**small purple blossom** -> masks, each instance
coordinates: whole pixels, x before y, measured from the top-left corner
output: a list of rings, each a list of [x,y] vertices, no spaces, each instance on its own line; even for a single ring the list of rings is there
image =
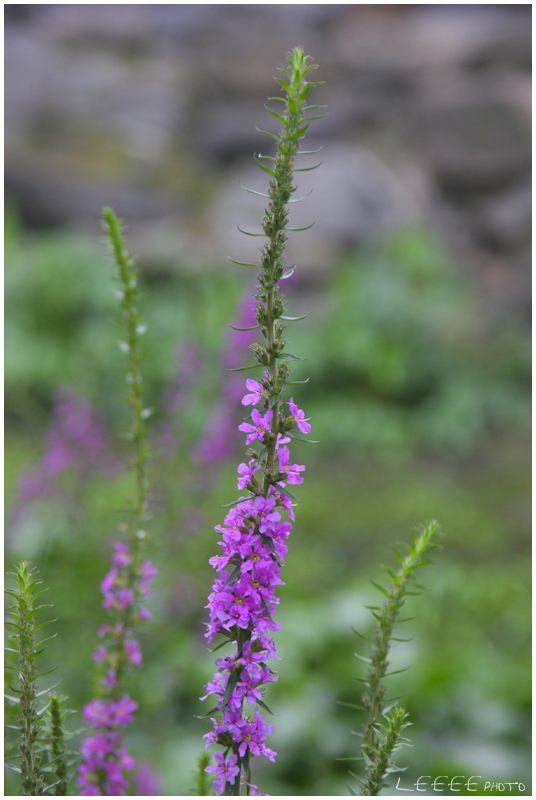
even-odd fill
[[[139,764],[134,774],[134,779],[137,796],[160,796],[162,793],[162,788],[160,778],[150,764],[144,762]]]
[[[241,401],[243,405],[256,405],[260,402],[261,396],[263,390],[263,386],[255,380],[251,379],[246,379],[246,387],[250,393],[245,395]]]
[[[122,567],[128,565],[130,562],[129,550],[129,546],[126,542],[117,541],[115,544],[115,550],[114,554],[112,558],[112,562],[115,567]]]
[[[125,640],[125,650],[127,657],[128,661],[132,664],[138,666],[142,663],[142,655],[140,646],[138,641],[134,638]]]
[[[245,422],[239,425],[239,430],[248,434],[246,438],[246,445],[250,444],[257,439],[258,439],[262,442],[265,436],[265,434],[270,432],[270,423],[273,416],[273,412],[270,408],[263,416],[255,408],[252,412],[251,417],[253,424]]]
[[[108,651],[106,647],[104,646],[100,646],[95,652],[93,655],[93,660],[97,662],[101,662],[105,660],[106,659],[108,655]]]
[[[107,477],[114,475],[120,467],[119,459],[112,452],[107,432],[92,406],[80,398],[71,389],[63,388],[56,392],[54,399],[54,408],[50,425],[44,437],[44,452],[40,462],[23,473],[19,482],[17,503],[14,513],[15,521],[22,516],[29,502],[54,495],[63,490],[61,479],[65,473],[72,472],[76,478],[75,485],[79,487],[85,484],[98,472]],[[69,498],[78,503],[79,497]]]
[[[290,409],[292,417],[299,430],[303,433],[308,434],[311,430],[311,426],[305,417],[303,410],[299,409],[294,402],[292,397],[288,402]]]
[[[226,760],[221,751],[214,754],[217,762],[217,766],[210,766],[206,767],[205,772],[212,773],[216,776],[215,781],[215,787],[219,795],[223,794],[226,783],[234,784],[235,778],[240,774],[240,769],[237,765],[237,757],[234,753]]]
[[[278,448],[278,455],[280,472],[284,474],[287,482],[291,485],[295,485],[303,483],[303,477],[299,474],[305,470],[306,466],[294,464],[292,465],[289,464],[290,456],[290,450],[285,446]]]
[[[246,487],[248,483],[252,483],[255,473],[261,468],[256,459],[251,459],[248,464],[242,463],[238,466],[238,470],[239,475],[238,482],[238,489],[242,489]]]

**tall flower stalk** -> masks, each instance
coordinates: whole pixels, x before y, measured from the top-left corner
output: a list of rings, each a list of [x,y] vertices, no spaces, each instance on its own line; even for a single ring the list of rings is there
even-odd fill
[[[369,658],[357,657],[369,664],[362,701],[367,716],[363,728],[361,750],[367,769],[366,777],[360,781],[363,796],[378,796],[386,785],[388,775],[401,770],[392,763],[393,754],[408,741],[402,737],[402,732],[409,724],[407,711],[386,698],[385,678],[389,675],[389,655],[393,641],[404,641],[393,637],[394,627],[407,596],[416,593],[415,589],[421,589],[415,581],[416,570],[430,563],[427,556],[430,550],[437,547],[436,541],[440,531],[439,524],[433,520],[416,533],[405,555],[399,554],[400,567],[396,572],[388,570],[392,582],[388,588],[374,584],[386,597],[383,607],[371,607],[377,623]]]
[[[78,777],[81,795],[125,795],[127,787],[125,773],[133,768],[134,760],[123,745],[122,729],[132,721],[137,705],[125,689],[125,675],[132,666],[139,666],[142,661],[141,649],[135,634],[136,626],[142,621],[150,618],[149,612],[141,605],[150,593],[150,583],[157,571],[151,562],[143,557],[146,535],[145,526],[148,516],[148,492],[147,465],[149,454],[145,422],[150,412],[144,406],[142,393],[143,385],[140,363],[140,338],[145,330],[138,311],[137,272],[125,246],[120,223],[112,210],[107,208],[103,213],[105,230],[109,239],[121,286],[119,294],[125,326],[126,338],[120,345],[127,355],[126,381],[133,420],[128,436],[133,445],[135,490],[132,498],[129,519],[122,524],[122,538],[115,543],[111,569],[102,581],[103,605],[113,616],[113,620],[98,631],[104,642],[94,654],[94,660],[102,665],[102,676],[97,697],[84,707],[84,719],[95,731],[82,742],[82,761]]]
[[[288,222],[288,205],[295,190],[293,179],[295,156],[300,155],[299,143],[313,117],[305,117],[308,111],[319,106],[306,106],[309,90],[316,84],[307,81],[307,75],[315,68],[300,48],[289,53],[286,79],[278,79],[285,93],[285,98],[272,98],[285,104],[283,113],[268,109],[282,125],[279,135],[267,134],[277,141],[276,157],[259,156],[258,164],[270,176],[265,213],[262,222],[263,234],[268,239],[261,251],[260,264],[245,265],[259,268],[255,313],[256,329],[260,331],[264,342],[251,345],[258,365],[264,369],[260,381],[248,379],[242,405],[254,407],[248,420],[238,426],[246,436],[247,460],[238,466],[238,489],[246,491],[229,511],[222,526],[216,528],[222,535],[222,555],[209,559],[218,574],[209,597],[210,620],[206,635],[210,642],[218,635],[232,648],[231,655],[216,660],[217,671],[206,689],[206,696],[217,695],[217,706],[212,712],[213,731],[206,735],[207,745],[218,744],[224,749],[215,753],[217,764],[205,769],[214,776],[217,795],[240,795],[245,784],[245,794],[258,795],[258,789],[251,781],[250,756],[263,755],[274,761],[276,753],[266,745],[267,736],[275,729],[265,721],[261,709],[269,710],[263,699],[265,685],[278,679],[277,674],[265,662],[278,656],[272,634],[281,627],[273,618],[278,602],[275,591],[281,583],[280,573],[287,550],[286,542],[294,521],[293,496],[286,487],[302,483],[304,466],[291,463],[288,445],[292,438],[302,438],[291,431],[309,434],[311,426],[292,398],[285,402],[282,394],[289,383],[290,363],[297,358],[286,351],[285,322],[296,319],[285,315],[285,301],[278,282],[291,276],[294,269],[285,260],[284,253],[289,231]]]

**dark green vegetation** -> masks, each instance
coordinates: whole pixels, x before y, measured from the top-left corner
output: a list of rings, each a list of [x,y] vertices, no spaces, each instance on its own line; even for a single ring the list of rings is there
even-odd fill
[[[426,519],[439,518],[445,533],[444,548],[421,579],[429,591],[408,603],[408,615],[417,618],[401,626],[400,636],[414,638],[393,652],[393,669],[412,668],[391,678],[392,695],[402,695],[413,725],[408,732],[414,746],[398,753],[397,762],[411,766],[400,782],[410,788],[420,775],[483,775],[482,781],[524,781],[529,794],[529,558],[528,348],[526,332],[516,320],[490,312],[429,235],[421,231],[404,231],[385,244],[351,256],[328,279],[312,287],[301,275],[289,294],[288,314],[312,316],[287,331],[293,351],[309,358],[292,371],[296,379],[311,377],[308,385],[295,387],[295,398],[311,418],[316,446],[296,443],[295,459],[308,465],[281,590],[280,677],[265,699],[278,716],[271,746],[280,753],[276,765],[258,765],[260,789],[274,795],[347,795],[347,763],[335,759],[358,754],[359,741],[348,733],[361,727],[362,718],[337,702],[358,702],[366,666],[356,660],[353,626],[365,634],[373,626],[364,605],[381,600],[367,578],[382,579],[381,565],[396,566],[390,545],[409,538],[409,529]],[[70,471],[61,476],[61,496],[31,503],[13,520],[19,475],[41,458],[55,390],[65,385],[95,406],[118,454],[126,450],[120,436],[127,424],[119,318],[111,267],[99,245],[61,232],[32,237],[19,231],[15,218],[8,222],[6,269],[6,371],[8,534],[7,567],[21,557],[36,563],[55,609],[57,639],[49,644],[40,672],[55,666],[70,708],[78,708],[91,697],[96,628],[105,621],[98,586],[105,573],[128,487],[124,472],[107,478],[94,471],[81,487]],[[144,293],[142,315],[150,325],[142,344],[148,403],[155,408],[153,430],[165,419],[160,396],[173,378],[186,339],[199,349],[201,368],[181,407],[179,444],[170,455],[157,451],[150,470],[154,488],[154,536],[147,553],[159,568],[152,608],[154,618],[142,640],[145,663],[131,679],[132,693],[141,701],[138,721],[130,733],[129,749],[141,762],[150,761],[162,776],[164,795],[184,794],[192,784],[207,725],[194,717],[208,709],[197,700],[214,667],[203,638],[204,607],[212,576],[207,560],[214,552],[222,505],[236,498],[235,471],[242,436],[236,432],[236,452],[220,470],[196,467],[190,456],[227,378],[221,363],[228,322],[237,322],[239,304],[252,274],[225,263],[187,273],[170,271],[166,265],[140,262]]]

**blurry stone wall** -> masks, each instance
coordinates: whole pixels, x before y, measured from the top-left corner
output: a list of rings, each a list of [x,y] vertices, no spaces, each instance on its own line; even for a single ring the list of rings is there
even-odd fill
[[[275,129],[262,101],[277,92],[276,66],[284,66],[286,51],[299,44],[321,65],[316,76],[327,83],[316,91],[315,102],[327,103],[330,115],[312,125],[306,149],[323,145],[322,168],[299,179],[300,195],[315,187],[310,199],[295,207],[295,224],[317,221],[310,233],[295,236],[291,255],[315,271],[327,271],[348,248],[408,224],[432,225],[486,293],[524,313],[527,308],[530,275],[531,43],[531,5],[520,5],[17,5],[6,5],[6,192],[31,227],[70,226],[96,233],[101,205],[110,204],[130,222],[131,236],[139,236],[139,246],[173,268],[219,262],[250,255],[250,242],[236,232],[236,224],[258,226],[263,202],[240,191],[239,182],[256,190],[264,186],[263,174],[252,164],[252,152],[270,152],[270,143],[255,127]]]

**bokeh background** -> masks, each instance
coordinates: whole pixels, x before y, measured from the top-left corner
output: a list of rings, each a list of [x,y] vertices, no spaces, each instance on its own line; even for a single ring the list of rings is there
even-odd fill
[[[316,446],[295,444],[296,461],[308,465],[281,594],[280,679],[265,698],[278,715],[272,745],[279,753],[278,763],[255,766],[261,789],[274,795],[347,795],[348,763],[336,759],[357,754],[360,715],[338,704],[358,701],[363,667],[353,654],[364,651],[351,626],[367,634],[372,618],[364,606],[379,600],[369,582],[395,563],[392,545],[409,537],[413,526],[435,517],[444,525],[443,549],[421,578],[429,591],[410,604],[404,635],[414,637],[392,654],[395,668],[412,667],[389,680],[411,714],[413,747],[398,755],[408,787],[421,775],[482,775],[482,781],[522,781],[529,795],[529,501],[530,5],[157,5],[12,5],[6,5],[6,407],[7,565],[24,556],[38,566],[55,608],[57,638],[47,649],[46,665],[56,666],[71,707],[79,709],[92,693],[96,628],[105,621],[98,590],[130,487],[122,352],[116,345],[121,333],[113,276],[101,239],[100,208],[110,204],[128,223],[129,242],[143,276],[147,396],[153,408],[153,536],[150,555],[159,568],[151,622],[144,637],[145,664],[131,680],[141,711],[128,743],[143,768],[133,794],[187,795],[207,724],[195,717],[209,708],[197,700],[214,667],[203,638],[204,609],[223,504],[235,499],[235,466],[242,457],[239,398],[243,384],[223,368],[245,363],[250,339],[227,328],[250,315],[251,273],[230,263],[256,254],[235,226],[258,226],[263,202],[239,187],[263,188],[264,178],[252,163],[252,152],[269,152],[270,143],[255,128],[274,129],[263,104],[277,89],[273,79],[291,47],[301,45],[319,64],[316,102],[328,104],[329,115],[311,125],[307,150],[322,146],[322,167],[299,178],[299,195],[314,190],[292,219],[315,228],[295,235],[288,256],[299,265],[289,289],[289,312],[312,314],[287,331],[292,351],[308,359],[293,374],[310,381],[293,396],[311,418]]]

